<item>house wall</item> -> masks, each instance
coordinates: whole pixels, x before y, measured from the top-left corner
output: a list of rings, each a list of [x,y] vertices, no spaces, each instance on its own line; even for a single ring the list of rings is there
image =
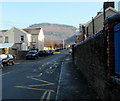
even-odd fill
[[[39,46],[38,44],[38,50],[43,50],[44,48],[44,33],[42,27],[41,29],[38,36],[38,42]]]
[[[14,42],[17,43],[21,43],[21,39],[20,41],[21,36],[24,36],[24,41],[26,44],[27,40],[27,33],[21,31],[17,29],[15,29],[14,32]]]
[[[3,43],[4,35],[5,31],[0,31],[0,43]]]
[[[35,40],[35,42],[31,42],[31,47],[32,49],[34,44],[35,46],[35,48],[38,49],[38,34],[32,34],[31,38],[34,38]]]
[[[14,28],[11,28],[11,29],[4,33],[3,44],[5,41],[5,36],[8,36],[8,42],[10,43],[14,43],[15,42],[14,37]]]
[[[28,35],[28,33],[25,32],[26,32],[21,30],[22,30],[15,27],[12,28],[6,32],[4,34],[3,42],[5,42],[5,36],[8,36],[8,41],[10,43],[12,42],[12,43],[16,43],[16,44],[19,50],[28,50],[28,43],[30,45],[30,43],[29,42],[30,41],[30,37],[31,35]],[[24,41],[21,41],[21,36],[24,36]],[[29,36],[29,37],[28,36]],[[28,40],[29,40],[29,41]]]
[[[84,39],[84,34],[82,32],[77,38],[77,43],[83,41]]]
[[[23,31],[19,31],[21,30],[15,28],[14,33],[14,42],[17,43],[22,43],[21,46],[21,50],[27,50],[28,47],[27,46],[28,41],[27,40],[27,33]],[[20,36],[24,36],[24,41],[22,42],[20,38],[22,37]]]
[[[27,42],[28,46],[32,45],[30,44],[31,42],[31,37],[32,35],[31,34],[27,34],[27,38],[28,44]]]
[[[33,46],[32,45],[35,45],[35,48],[39,50],[43,49],[44,47],[44,33],[42,28],[29,28],[27,29],[23,29],[26,31],[31,34],[31,41],[33,36],[34,37],[36,41],[37,42],[31,42],[31,47],[30,46],[31,50]]]

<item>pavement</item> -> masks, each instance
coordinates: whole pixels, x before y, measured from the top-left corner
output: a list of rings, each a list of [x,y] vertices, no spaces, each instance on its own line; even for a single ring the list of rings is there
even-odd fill
[[[86,101],[90,100],[91,101],[96,100],[94,101],[98,100],[98,96],[97,95],[93,90],[89,88],[87,82],[84,77],[79,70],[79,68],[78,68],[73,65],[72,56],[70,55],[68,55],[63,62],[61,66],[61,72],[59,82],[56,98],[56,101],[77,101],[75,100],[80,101]]]

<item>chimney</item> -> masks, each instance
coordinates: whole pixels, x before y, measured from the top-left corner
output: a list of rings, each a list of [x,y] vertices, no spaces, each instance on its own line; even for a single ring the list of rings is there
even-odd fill
[[[114,8],[114,2],[104,2],[103,7],[104,19],[105,21],[106,13],[105,15],[105,10],[110,7]]]
[[[97,12],[97,15],[101,14],[103,12]]]
[[[110,7],[114,8],[114,2],[104,2],[104,6],[103,4],[104,7],[102,8],[106,9]]]

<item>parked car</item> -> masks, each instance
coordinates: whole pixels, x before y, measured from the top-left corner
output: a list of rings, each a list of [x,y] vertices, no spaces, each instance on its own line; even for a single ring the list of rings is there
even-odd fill
[[[50,54],[49,50],[45,50],[46,52],[46,56],[50,55]]]
[[[10,54],[1,54],[0,56],[2,59],[2,64],[4,65],[8,65],[13,64],[14,66],[14,57]]]
[[[52,55],[54,54],[54,51],[53,50],[49,50],[49,54]]]
[[[26,56],[26,59],[37,59],[38,57],[38,52],[36,51],[29,51]]]
[[[38,53],[39,58],[40,57],[44,56],[48,56],[49,54],[47,50],[40,50]]]
[[[72,49],[69,49],[69,53],[72,53]]]
[[[31,50],[28,52],[37,52],[37,50]]]
[[[2,58],[0,56],[0,68],[4,67],[3,66],[2,62]]]

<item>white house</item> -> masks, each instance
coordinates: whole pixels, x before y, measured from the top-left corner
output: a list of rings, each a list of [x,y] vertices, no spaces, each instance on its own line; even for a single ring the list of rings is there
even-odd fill
[[[4,30],[0,31],[0,43],[15,43],[17,47],[18,50],[27,50],[34,49],[39,50],[44,49],[44,33],[42,28],[29,28],[21,29],[14,27],[8,30]]]
[[[42,28],[36,27],[32,27],[34,28],[28,28],[22,29],[31,34],[31,38],[30,49],[43,50],[44,48],[44,33]]]
[[[28,48],[30,44],[29,45],[31,38],[30,40],[31,35],[23,30],[15,27],[12,28],[4,33],[3,36],[3,43],[15,43],[17,47],[18,50],[28,50]]]
[[[3,42],[4,33],[8,30],[0,30],[0,43],[4,43]]]

